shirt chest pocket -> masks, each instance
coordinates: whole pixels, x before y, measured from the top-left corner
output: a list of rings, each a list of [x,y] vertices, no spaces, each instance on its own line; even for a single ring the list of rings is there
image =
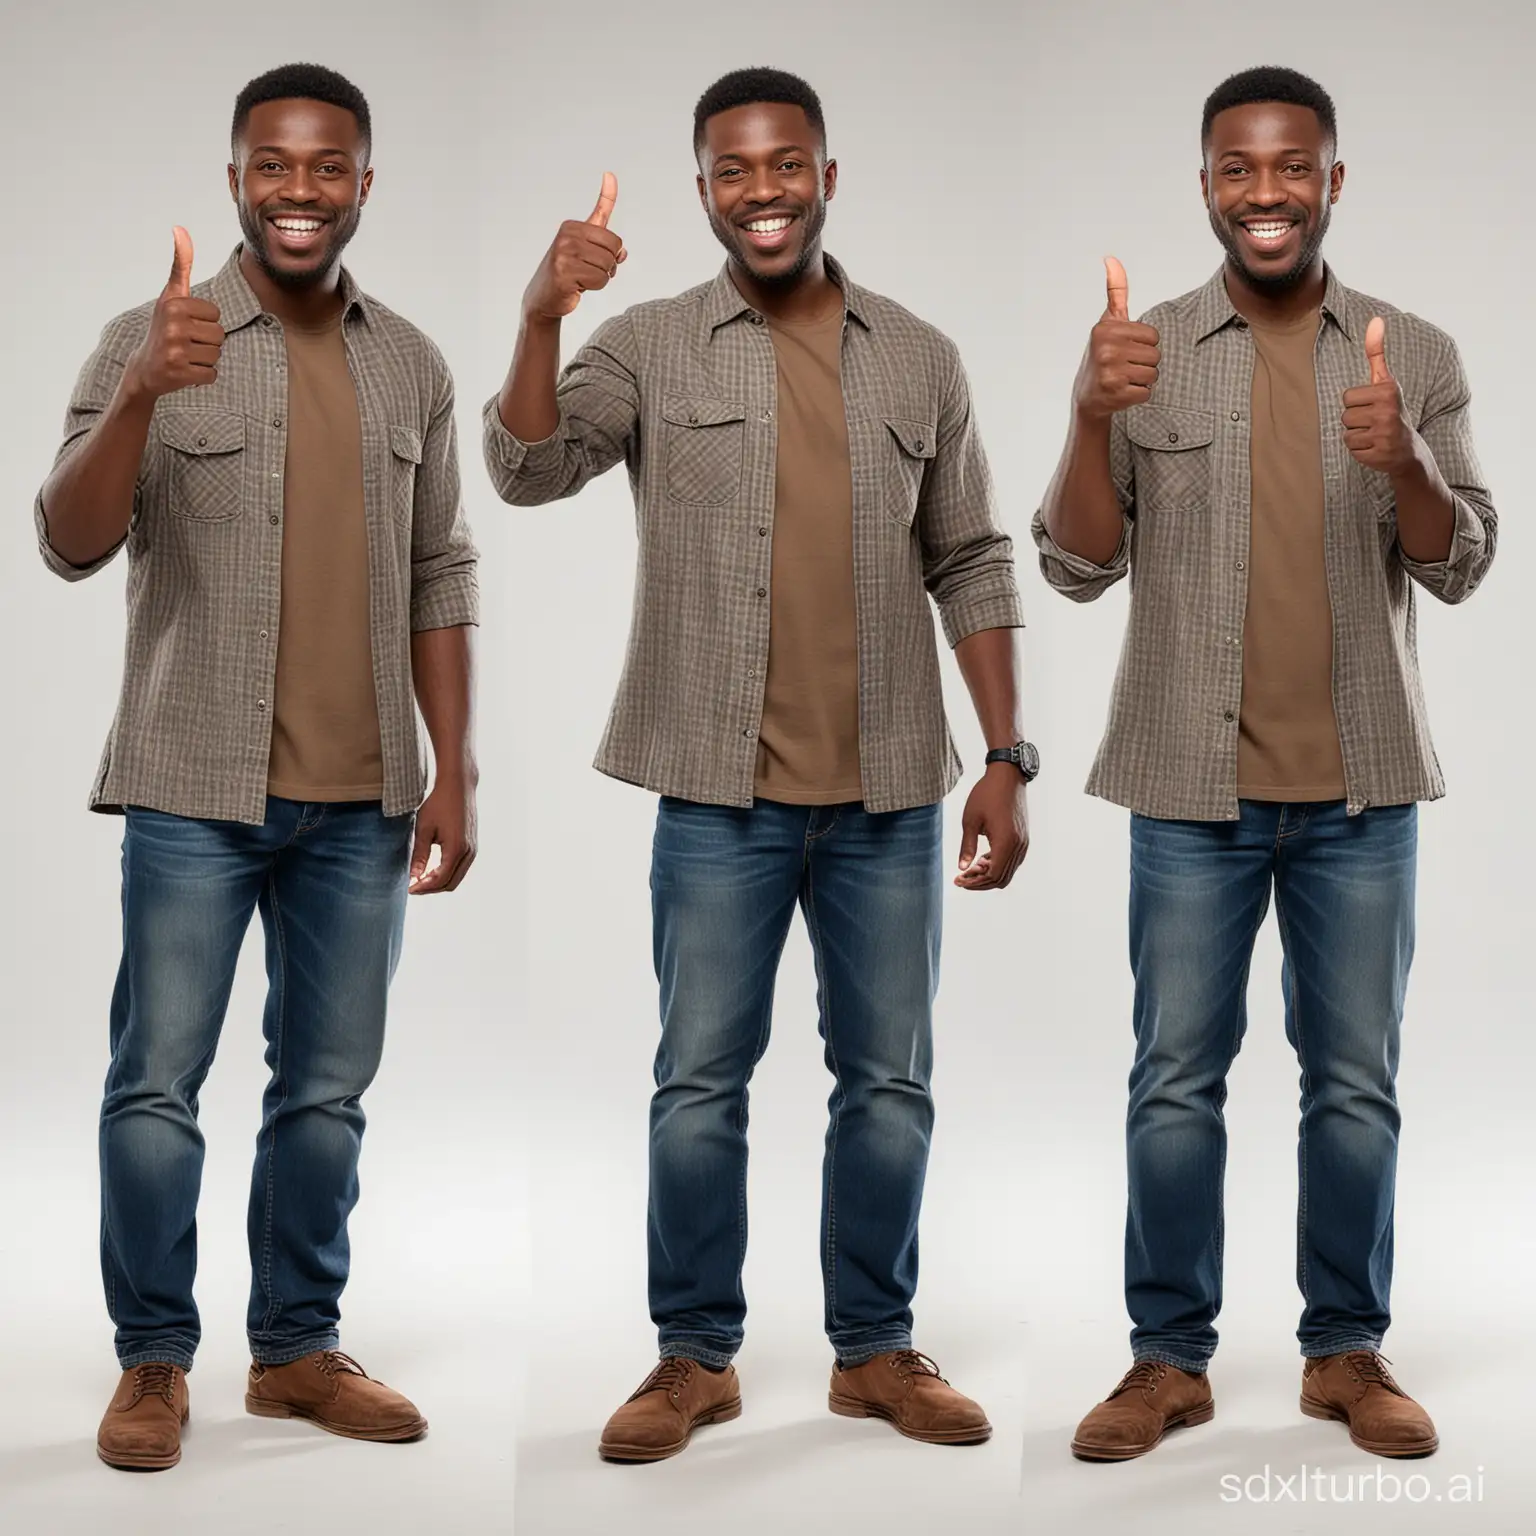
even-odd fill
[[[1138,505],[1170,509],[1206,506],[1210,501],[1212,482],[1212,461],[1215,420],[1212,412],[1197,409],[1149,404],[1131,409],[1124,418],[1127,434],[1134,446],[1135,497]]]
[[[701,505],[718,505],[730,501],[740,489],[745,446],[745,407],[737,402],[668,395],[663,404],[667,495],[674,502]]]
[[[166,507],[173,515],[200,523],[236,519],[243,510],[246,461],[245,418],[237,412],[176,410],[165,415],[159,425],[159,437],[164,449]]]
[[[882,451],[885,462],[885,505],[887,515],[900,525],[910,527],[914,520],[920,499],[924,475],[936,452],[936,427],[931,423],[906,418],[882,417]]]
[[[396,523],[407,528],[412,527],[416,481],[422,457],[423,443],[421,434],[412,427],[393,423],[389,430],[390,503],[392,515]]]

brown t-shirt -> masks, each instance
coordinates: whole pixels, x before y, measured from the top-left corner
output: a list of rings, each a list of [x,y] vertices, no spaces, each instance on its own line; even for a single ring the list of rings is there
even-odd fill
[[[807,324],[769,323],[777,362],[777,450],[768,661],[754,791],[758,797],[795,804],[830,804],[861,800],[857,627],[853,559],[852,474],[841,374],[842,310],[826,320]]]
[[[288,431],[284,476],[280,616],[268,786],[274,796],[309,801],[359,801],[382,797],[382,754],[370,630],[370,566],[364,500],[360,413],[338,319],[315,329],[285,323],[288,387]]]
[[[1345,798],[1344,772],[1332,691],[1333,626],[1324,555],[1324,493],[1319,414],[1314,355],[1321,313],[1315,312],[1287,326],[1250,324],[1255,350],[1251,403],[1251,526],[1237,771],[1239,797],[1266,801],[1321,801]]]

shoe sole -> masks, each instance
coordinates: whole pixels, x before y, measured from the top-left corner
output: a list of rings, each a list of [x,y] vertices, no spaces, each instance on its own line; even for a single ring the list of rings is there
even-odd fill
[[[598,1450],[604,1460],[626,1463],[645,1463],[666,1459],[679,1453],[688,1446],[695,1429],[737,1419],[741,1413],[741,1399],[738,1395],[735,1399],[705,1413],[692,1420],[683,1436],[676,1442],[664,1447],[628,1445],[601,1441]]]
[[[331,1421],[311,1411],[279,1402],[262,1399],[246,1394],[245,1411],[255,1416],[276,1419],[297,1419],[314,1425],[333,1434],[350,1439],[382,1443],[398,1443],[416,1440],[425,1436],[428,1428],[427,1420],[420,1418],[406,1425],[366,1429]]]
[[[980,1427],[951,1430],[919,1430],[902,1423],[891,1411],[880,1405],[829,1393],[828,1406],[832,1413],[849,1418],[880,1420],[889,1424],[904,1436],[924,1443],[939,1444],[982,1444],[992,1436],[992,1427],[989,1422]]]
[[[1215,1417],[1213,1401],[1169,1418],[1156,1438],[1140,1445],[1128,1447],[1101,1447],[1072,1440],[1071,1453],[1079,1459],[1087,1461],[1110,1462],[1134,1459],[1155,1449],[1170,1430],[1193,1427],[1209,1422]]]
[[[1358,1435],[1351,1426],[1349,1430],[1350,1439],[1355,1446],[1370,1453],[1390,1458],[1415,1458],[1433,1454],[1438,1448],[1438,1435],[1432,1435],[1426,1440],[1415,1442],[1378,1442],[1368,1440]],[[1348,1415],[1344,1411],[1312,1401],[1302,1396],[1299,1403],[1302,1413],[1311,1418],[1349,1424]]]
[[[119,1470],[142,1471],[154,1471],[170,1469],[179,1463],[182,1453],[179,1441],[173,1454],[159,1456],[135,1455],[131,1453],[109,1453],[98,1441],[96,1449],[99,1459],[107,1465]],[[182,1415],[181,1427],[185,1428],[190,1418],[189,1410]]]

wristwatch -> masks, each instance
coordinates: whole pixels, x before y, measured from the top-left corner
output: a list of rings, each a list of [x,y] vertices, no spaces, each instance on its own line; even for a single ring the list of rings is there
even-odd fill
[[[1000,748],[989,751],[986,755],[985,761],[988,765],[999,762],[1011,762],[1020,772],[1026,783],[1034,780],[1041,768],[1038,749],[1029,741],[1021,741],[1009,748]]]

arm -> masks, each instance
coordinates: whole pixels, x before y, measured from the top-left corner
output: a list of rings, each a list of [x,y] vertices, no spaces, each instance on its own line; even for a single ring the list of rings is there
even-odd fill
[[[963,889],[980,890],[1007,887],[1027,853],[1029,844],[1026,783],[1013,763],[990,763],[968,798],[963,816],[960,870],[954,882]],[[973,632],[955,647],[955,655],[968,688],[988,750],[1010,746],[1025,739],[1021,694],[1022,672],[1017,629],[995,628]],[[987,838],[988,851],[978,856],[979,839]]]
[[[418,813],[410,869],[410,890],[417,895],[456,889],[474,861],[477,850],[476,791],[479,777],[474,745],[474,653],[472,625],[416,631],[411,640],[413,681],[417,700],[433,746],[434,784]],[[441,850],[438,864],[428,874],[427,866],[433,844]]]

